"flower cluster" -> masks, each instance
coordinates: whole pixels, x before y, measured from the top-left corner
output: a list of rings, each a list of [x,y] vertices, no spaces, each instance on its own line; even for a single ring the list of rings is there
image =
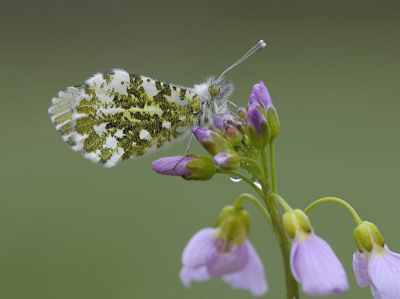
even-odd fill
[[[279,120],[268,91],[263,82],[254,86],[248,102],[247,108],[238,108],[237,113],[233,115],[229,114],[214,117],[215,126],[208,128],[204,128],[196,126],[192,127],[192,132],[195,137],[208,153],[213,156],[213,162],[215,166],[228,171],[239,169],[241,163],[240,156],[254,155],[256,150],[262,149],[269,143],[270,139],[278,136],[280,129]],[[168,175],[182,176],[185,180],[210,180],[218,169],[211,165],[211,160],[207,157],[195,155],[188,155],[183,157],[179,156],[162,158],[153,162],[152,169],[161,174]]]
[[[242,207],[242,201],[247,198],[255,203],[273,229],[281,247],[284,259],[287,293],[290,298],[298,298],[298,282],[302,285],[303,291],[310,296],[318,296],[339,295],[349,289],[347,275],[341,263],[328,243],[315,234],[307,213],[318,204],[330,201],[340,203],[347,207],[354,217],[358,226],[354,232],[357,250],[353,257],[353,270],[360,287],[370,286],[374,299],[400,299],[400,255],[389,250],[375,225],[361,220],[349,203],[337,198],[323,198],[314,202],[306,210],[293,209],[277,194],[273,140],[280,134],[280,125],[278,115],[263,81],[253,87],[246,107],[239,107],[235,113],[214,117],[214,126],[209,128],[193,127],[192,133],[202,146],[212,157],[192,155],[162,158],[153,162],[152,169],[161,174],[179,176],[187,180],[209,180],[217,173],[239,176],[253,187],[264,202],[265,208],[253,195],[243,194],[238,197],[234,205],[225,207],[220,214],[215,227],[202,229],[191,238],[183,251],[180,278],[184,286],[188,288],[193,281],[202,282],[218,276],[235,289],[245,289],[255,296],[260,296],[266,293],[268,288],[263,265],[256,251],[248,239],[249,227],[249,215]],[[249,178],[237,172],[238,168],[248,172]],[[279,202],[285,211],[282,216],[277,208]],[[269,148],[271,168],[269,172],[267,153]]]

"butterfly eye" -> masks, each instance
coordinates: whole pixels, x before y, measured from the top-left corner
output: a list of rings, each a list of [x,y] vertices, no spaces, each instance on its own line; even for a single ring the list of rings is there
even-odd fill
[[[209,90],[211,96],[213,97],[218,94],[219,94],[220,90],[218,86],[217,85],[213,85]]]

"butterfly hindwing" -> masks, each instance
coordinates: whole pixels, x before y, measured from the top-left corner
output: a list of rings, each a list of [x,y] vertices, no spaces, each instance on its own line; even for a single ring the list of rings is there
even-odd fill
[[[106,167],[112,167],[122,160],[146,154],[167,145],[189,133],[193,122],[194,115],[200,111],[200,101],[194,92],[189,89],[158,81],[142,76],[132,74],[116,69],[105,73],[100,73],[87,80],[84,85],[67,88],[59,93],[53,98],[49,110],[50,117],[64,139],[72,149],[79,152],[92,161],[104,163]]]

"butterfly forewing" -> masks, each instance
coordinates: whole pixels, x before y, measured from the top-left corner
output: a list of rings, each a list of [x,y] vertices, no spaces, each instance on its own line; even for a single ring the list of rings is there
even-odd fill
[[[53,98],[49,110],[50,117],[64,139],[72,149],[79,152],[92,161],[104,163],[106,167],[114,166],[123,159],[132,158],[149,153],[187,135],[192,127],[194,115],[200,111],[201,104],[196,94],[189,89],[158,81],[142,76],[131,74],[121,70],[113,70],[108,72],[95,75],[80,86],[70,87],[60,92]]]

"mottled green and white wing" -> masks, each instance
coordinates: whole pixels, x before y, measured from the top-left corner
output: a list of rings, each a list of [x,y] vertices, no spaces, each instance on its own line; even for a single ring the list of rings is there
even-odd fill
[[[141,76],[128,73],[122,70],[115,69],[105,73],[100,73],[87,80],[84,85],[69,87],[59,93],[52,99],[49,111],[51,119],[63,138],[73,150],[79,152],[91,161],[104,163],[105,167],[112,167],[124,159],[134,158],[149,153],[186,136],[190,131],[194,115],[200,111],[200,101],[194,92],[187,89]]]

